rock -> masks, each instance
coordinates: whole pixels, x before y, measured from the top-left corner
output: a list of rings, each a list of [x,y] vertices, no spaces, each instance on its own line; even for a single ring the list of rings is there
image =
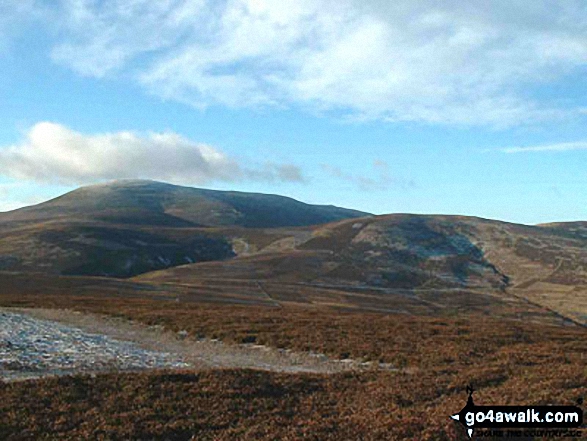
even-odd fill
[[[19,378],[22,373],[34,372],[36,376],[60,373],[94,372],[108,370],[134,370],[152,368],[183,368],[189,366],[178,357],[168,353],[145,350],[134,343],[118,340],[103,335],[87,333],[77,328],[46,320],[37,319],[21,314],[3,312],[0,321],[0,379]]]

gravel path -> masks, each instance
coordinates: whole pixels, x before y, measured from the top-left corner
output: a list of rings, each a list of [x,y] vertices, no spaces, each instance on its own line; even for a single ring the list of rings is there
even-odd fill
[[[211,340],[197,340],[189,338],[184,333],[174,334],[156,326],[148,326],[122,319],[93,314],[83,314],[69,310],[0,308],[0,380],[6,381],[50,375],[111,371],[170,368],[206,369],[223,368],[246,368],[295,373],[299,372],[330,373],[369,368],[369,365],[353,360],[331,360],[322,354],[300,353],[257,345],[233,345]],[[390,366],[379,365],[379,368],[393,370]]]
[[[88,333],[80,329],[55,322],[31,317],[25,314],[0,311],[0,378],[5,380],[36,377],[49,374],[62,374],[82,372],[94,372],[110,370],[136,370],[158,368],[184,368],[190,366],[176,354],[147,350],[131,342],[117,340],[104,335]]]

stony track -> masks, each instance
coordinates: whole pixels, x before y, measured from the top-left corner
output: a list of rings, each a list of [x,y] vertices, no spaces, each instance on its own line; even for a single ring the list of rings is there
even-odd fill
[[[91,333],[53,321],[38,319],[24,314],[2,311],[0,315],[0,378],[5,380],[36,377],[49,374],[62,374],[105,371],[110,370],[137,370],[157,368],[182,368],[190,366],[179,355],[145,349],[132,342],[118,340],[105,335]]]
[[[227,368],[243,368],[295,373],[308,372],[325,374],[374,367],[354,360],[332,360],[322,354],[300,353],[257,345],[234,345],[212,340],[188,338],[184,333],[173,333],[156,326],[147,326],[122,319],[93,314],[83,314],[69,310],[0,308],[0,382],[46,376],[111,371],[133,371],[149,369],[188,369],[193,370]],[[379,369],[394,370],[391,366],[379,365]]]

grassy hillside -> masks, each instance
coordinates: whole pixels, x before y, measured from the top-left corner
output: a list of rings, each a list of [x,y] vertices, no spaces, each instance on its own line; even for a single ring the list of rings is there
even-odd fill
[[[52,200],[34,206],[0,214],[0,222],[19,222],[64,220],[69,221],[78,220],[107,222],[113,224],[124,224],[174,227],[191,226],[217,227],[222,226],[240,226],[250,228],[270,228],[290,226],[305,226],[325,223],[341,219],[364,216],[368,213],[331,206],[309,205],[284,196],[227,191],[220,191],[178,186],[154,181],[130,180],[83,187]]]
[[[582,222],[527,226],[470,217],[450,216],[391,215],[360,217],[363,213],[331,207],[309,205],[279,196],[203,190],[147,181],[124,181],[82,188],[43,204],[0,215],[0,270],[57,274],[126,277],[141,275],[137,280],[155,285],[172,285],[205,294],[206,298],[231,296],[239,287],[275,303],[296,302],[384,311],[437,312],[443,309],[457,310],[478,309],[490,311],[504,308],[498,305],[520,302],[548,309],[578,322],[587,323],[587,233]]]
[[[47,202],[0,215],[0,270],[21,271],[38,271],[57,274],[126,277],[154,270],[195,262],[224,260],[232,257],[237,253],[249,253],[285,236],[278,227],[306,226],[366,214],[331,206],[313,206],[280,196],[196,189],[149,181],[121,181],[108,184],[84,187]]]
[[[140,279],[158,283],[195,283],[204,280],[238,279],[285,284],[299,283],[343,289],[372,289],[384,298],[410,292],[423,301],[441,304],[460,302],[463,306],[469,304],[473,295],[480,299],[487,296],[506,301],[520,300],[546,308],[583,323],[587,321],[587,238],[562,226],[526,226],[475,218],[447,216],[388,215],[342,221],[317,227],[302,241],[288,249],[268,248],[254,255],[237,257],[228,261],[187,265],[143,275]]]
[[[9,296],[0,292],[0,305],[26,305],[62,307],[120,316],[177,331],[184,330],[194,338],[209,337],[231,342],[254,342],[280,348],[324,353],[334,357],[389,363],[396,371],[371,370],[326,376],[302,374],[289,375],[246,370],[224,370],[84,376],[0,384],[0,438],[10,440],[39,439],[127,439],[132,438],[169,440],[298,439],[329,440],[352,439],[379,440],[468,440],[461,426],[448,418],[466,403],[466,384],[474,385],[476,403],[486,405],[573,404],[587,393],[585,362],[587,343],[585,328],[486,315],[461,313],[458,317],[425,317],[406,314],[370,314],[311,307],[275,307],[187,304],[142,298],[49,296]]]

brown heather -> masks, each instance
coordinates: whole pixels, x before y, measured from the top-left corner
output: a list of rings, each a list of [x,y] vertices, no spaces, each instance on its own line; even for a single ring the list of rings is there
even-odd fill
[[[194,337],[218,338],[231,342],[253,341],[271,346],[319,352],[342,358],[347,357],[391,363],[398,368],[397,372],[370,371],[328,376],[280,374],[247,370],[102,375],[41,380],[0,385],[0,439],[152,439],[189,440],[259,439],[372,440],[378,439],[449,440],[463,438],[462,428],[447,418],[465,404],[467,383],[472,383],[477,390],[475,396],[477,404],[574,404],[578,398],[587,396],[587,333],[584,327],[553,325],[475,315],[435,318],[403,314],[387,315],[286,306],[281,308],[208,304],[181,304],[143,299],[54,296],[0,295],[0,305],[59,307],[126,317],[148,324],[159,324],[176,331],[186,330]]]

